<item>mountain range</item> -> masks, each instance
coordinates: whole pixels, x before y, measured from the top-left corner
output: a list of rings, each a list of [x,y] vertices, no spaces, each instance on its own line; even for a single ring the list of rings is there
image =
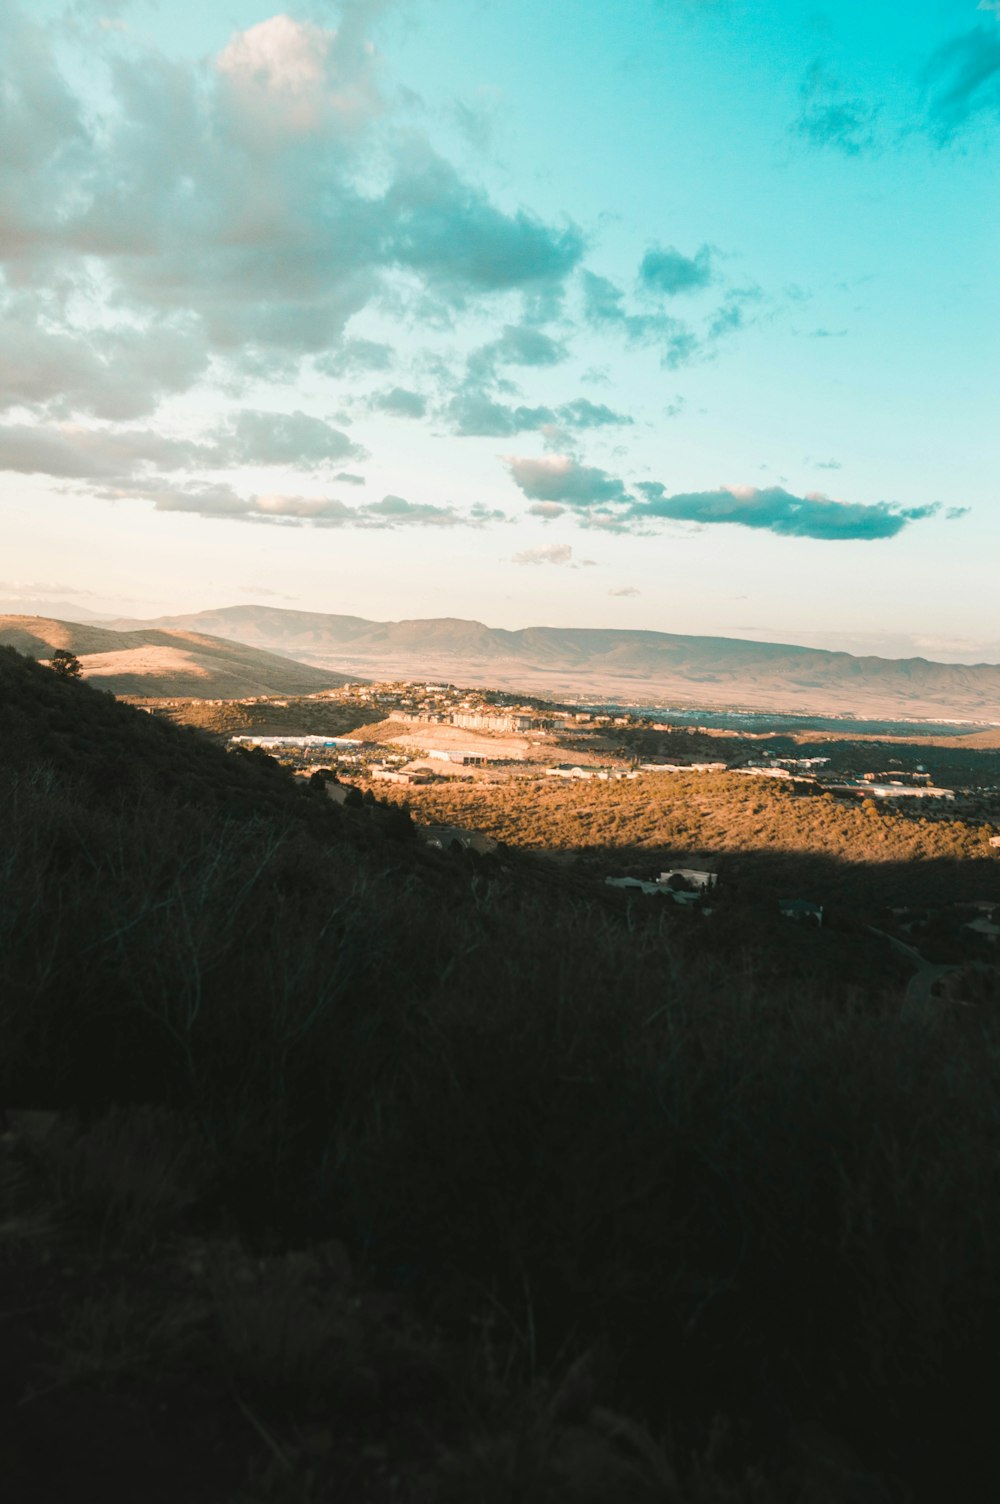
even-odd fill
[[[444,678],[454,683],[534,691],[561,697],[612,696],[658,704],[707,708],[740,707],[881,718],[954,719],[1000,723],[1000,664],[942,664],[920,657],[894,659],[784,644],[638,630],[538,627],[509,631],[454,617],[385,621],[256,605],[243,605],[145,621],[120,621],[121,629],[211,634],[335,674],[372,678]]]

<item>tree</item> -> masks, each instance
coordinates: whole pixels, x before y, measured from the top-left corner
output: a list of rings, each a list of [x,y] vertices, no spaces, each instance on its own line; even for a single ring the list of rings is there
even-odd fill
[[[50,661],[50,666],[54,672],[62,677],[76,679],[80,678],[82,674],[82,666],[78,657],[70,651],[65,649],[56,649]]]

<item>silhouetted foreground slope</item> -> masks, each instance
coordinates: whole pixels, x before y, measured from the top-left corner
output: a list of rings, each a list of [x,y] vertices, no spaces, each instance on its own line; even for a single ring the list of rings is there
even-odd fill
[[[0,655],[0,980],[6,1104],[65,1109],[46,1135],[18,1115],[3,1142],[0,1241],[10,1288],[3,1387],[17,1424],[0,1434],[0,1465],[13,1499],[62,1498],[81,1475],[116,1499],[174,1500],[693,1501],[987,1498],[997,1480],[989,1367],[1000,1338],[999,1031],[992,1011],[915,1011],[829,975],[775,983],[751,944],[732,954],[651,904],[631,906],[563,886],[538,863],[425,854],[399,811],[337,808],[258,757],[232,755],[6,652]]]

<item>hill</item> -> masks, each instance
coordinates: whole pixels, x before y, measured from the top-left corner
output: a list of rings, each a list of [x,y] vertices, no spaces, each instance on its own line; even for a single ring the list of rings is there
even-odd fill
[[[77,602],[22,598],[13,600],[0,599],[0,617],[8,615],[38,616],[67,622],[105,624],[114,623],[115,613],[96,612]]]
[[[261,754],[234,752],[0,648],[0,1105],[0,1244],[5,1284],[0,1456],[11,1499],[64,1499],[84,1475],[110,1504],[134,1499],[137,1475],[151,1504],[346,1498],[412,1504],[528,1499],[591,1502],[977,1498],[993,1458],[993,1394],[981,1377],[1000,1339],[996,1006],[910,1005],[865,926],[811,932],[785,920],[666,911],[516,852],[446,854],[422,846],[405,812],[367,798],[341,807]],[[871,859],[852,842],[814,857],[843,867]]]
[[[512,631],[454,618],[378,622],[361,618],[247,605],[159,619],[146,627],[217,633],[251,645],[368,677],[409,678],[443,677],[453,682],[525,689],[555,695],[608,695],[708,708],[736,705],[884,718],[996,720],[1000,715],[1000,665],[939,664],[922,658],[892,659],[731,638],[606,629],[533,627]]]
[[[236,642],[186,629],[145,628],[123,631],[99,625],[20,615],[0,615],[0,644],[45,660],[58,648],[65,648],[80,657],[84,677],[117,695],[139,697],[239,698],[260,695],[305,694],[345,684],[345,676]]]
[[[983,899],[1000,905],[1000,861],[989,846],[987,828],[957,819],[929,822],[888,807],[867,809],[858,803],[842,804],[821,793],[805,792],[783,780],[749,779],[736,773],[672,775],[666,788],[661,774],[620,781],[578,783],[556,779],[525,780],[513,794],[509,785],[451,783],[406,789],[406,802],[416,817],[426,822],[475,829],[518,849],[570,853],[601,878],[610,874],[650,875],[694,852],[717,860],[725,874],[724,889],[758,897],[795,892],[851,910],[860,918],[896,904]]]

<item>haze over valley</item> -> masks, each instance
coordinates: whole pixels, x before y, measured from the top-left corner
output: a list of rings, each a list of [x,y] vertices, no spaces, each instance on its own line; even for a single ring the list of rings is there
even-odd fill
[[[514,631],[490,628],[480,622],[445,619],[375,622],[356,617],[300,612],[267,606],[243,606],[119,625],[131,629],[184,630],[215,634],[340,673],[387,679],[444,678],[465,685],[491,685],[559,696],[646,697],[655,702],[709,708],[737,705],[766,710],[793,710],[863,717],[1000,721],[1000,665],[937,664],[923,659],[895,660],[778,644],[619,629],[533,627]]]

